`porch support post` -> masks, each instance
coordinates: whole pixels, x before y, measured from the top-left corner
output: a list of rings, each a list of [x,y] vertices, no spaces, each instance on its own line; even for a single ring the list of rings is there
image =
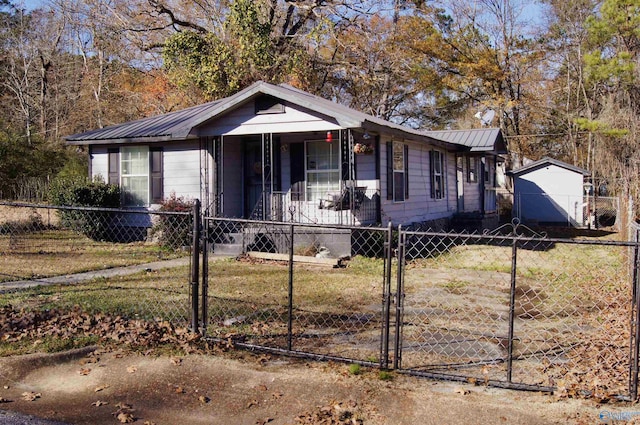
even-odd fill
[[[262,209],[262,220],[266,220],[268,214],[269,202],[267,202],[273,187],[273,178],[272,167],[273,153],[272,138],[270,133],[263,133],[261,137],[262,165],[262,192],[261,197]]]

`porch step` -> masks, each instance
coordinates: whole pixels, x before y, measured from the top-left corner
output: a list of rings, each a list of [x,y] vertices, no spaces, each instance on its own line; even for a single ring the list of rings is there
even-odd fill
[[[213,251],[215,255],[228,256],[233,256],[235,257],[243,254],[243,244],[239,243],[215,243]]]
[[[244,254],[245,247],[253,243],[255,239],[256,233],[250,229],[246,229],[242,232],[236,232],[226,233],[223,238],[223,242],[218,242],[213,245],[213,251],[215,255],[230,256],[238,256]]]

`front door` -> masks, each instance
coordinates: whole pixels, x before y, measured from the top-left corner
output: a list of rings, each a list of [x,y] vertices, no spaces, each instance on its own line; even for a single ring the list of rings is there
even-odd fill
[[[263,172],[264,168],[262,160],[262,145],[260,137],[244,140],[244,217],[254,219],[263,219],[262,197],[263,187]]]

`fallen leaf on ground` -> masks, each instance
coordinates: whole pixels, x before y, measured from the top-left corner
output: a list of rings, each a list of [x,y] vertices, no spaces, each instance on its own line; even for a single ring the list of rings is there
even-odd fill
[[[41,397],[41,393],[29,392],[23,392],[22,395],[23,400],[28,401],[34,401],[39,398]]]
[[[454,392],[464,395],[466,395],[470,393],[470,391],[462,387],[456,387],[454,390]]]
[[[99,392],[104,390],[110,387],[110,385],[107,384],[99,386],[94,389],[94,392]]]
[[[173,357],[169,360],[175,365],[180,365],[182,362],[182,358],[174,357]]]
[[[88,375],[91,371],[91,369],[89,368],[82,368],[81,370],[80,368],[79,374],[84,376]]]
[[[201,403],[208,403],[210,402],[210,398],[209,398],[205,396],[201,396],[198,398]]]
[[[122,423],[131,423],[135,421],[135,419],[131,413],[129,412],[120,412],[116,417],[116,419]]]
[[[99,407],[104,405],[108,405],[110,403],[102,401],[99,400],[91,404],[94,406]]]
[[[132,409],[132,405],[125,403],[119,403],[115,405],[117,406],[116,407],[120,409],[128,409],[128,410]]]
[[[137,371],[137,367],[133,366],[129,366],[127,369],[127,372],[130,373],[135,373]]]

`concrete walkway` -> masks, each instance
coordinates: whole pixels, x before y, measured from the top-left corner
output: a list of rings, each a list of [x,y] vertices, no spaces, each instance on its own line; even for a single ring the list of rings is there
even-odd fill
[[[70,425],[68,423],[50,420],[38,418],[34,416],[26,415],[15,412],[0,410],[0,424],[5,425]]]
[[[117,267],[106,269],[73,274],[30,280],[13,281],[0,283],[0,293],[14,290],[25,289],[35,287],[62,284],[72,284],[92,280],[98,278],[110,278],[134,274],[143,271],[153,271],[163,269],[189,265],[191,257],[182,257],[177,259],[158,261],[154,262],[122,267]]]

